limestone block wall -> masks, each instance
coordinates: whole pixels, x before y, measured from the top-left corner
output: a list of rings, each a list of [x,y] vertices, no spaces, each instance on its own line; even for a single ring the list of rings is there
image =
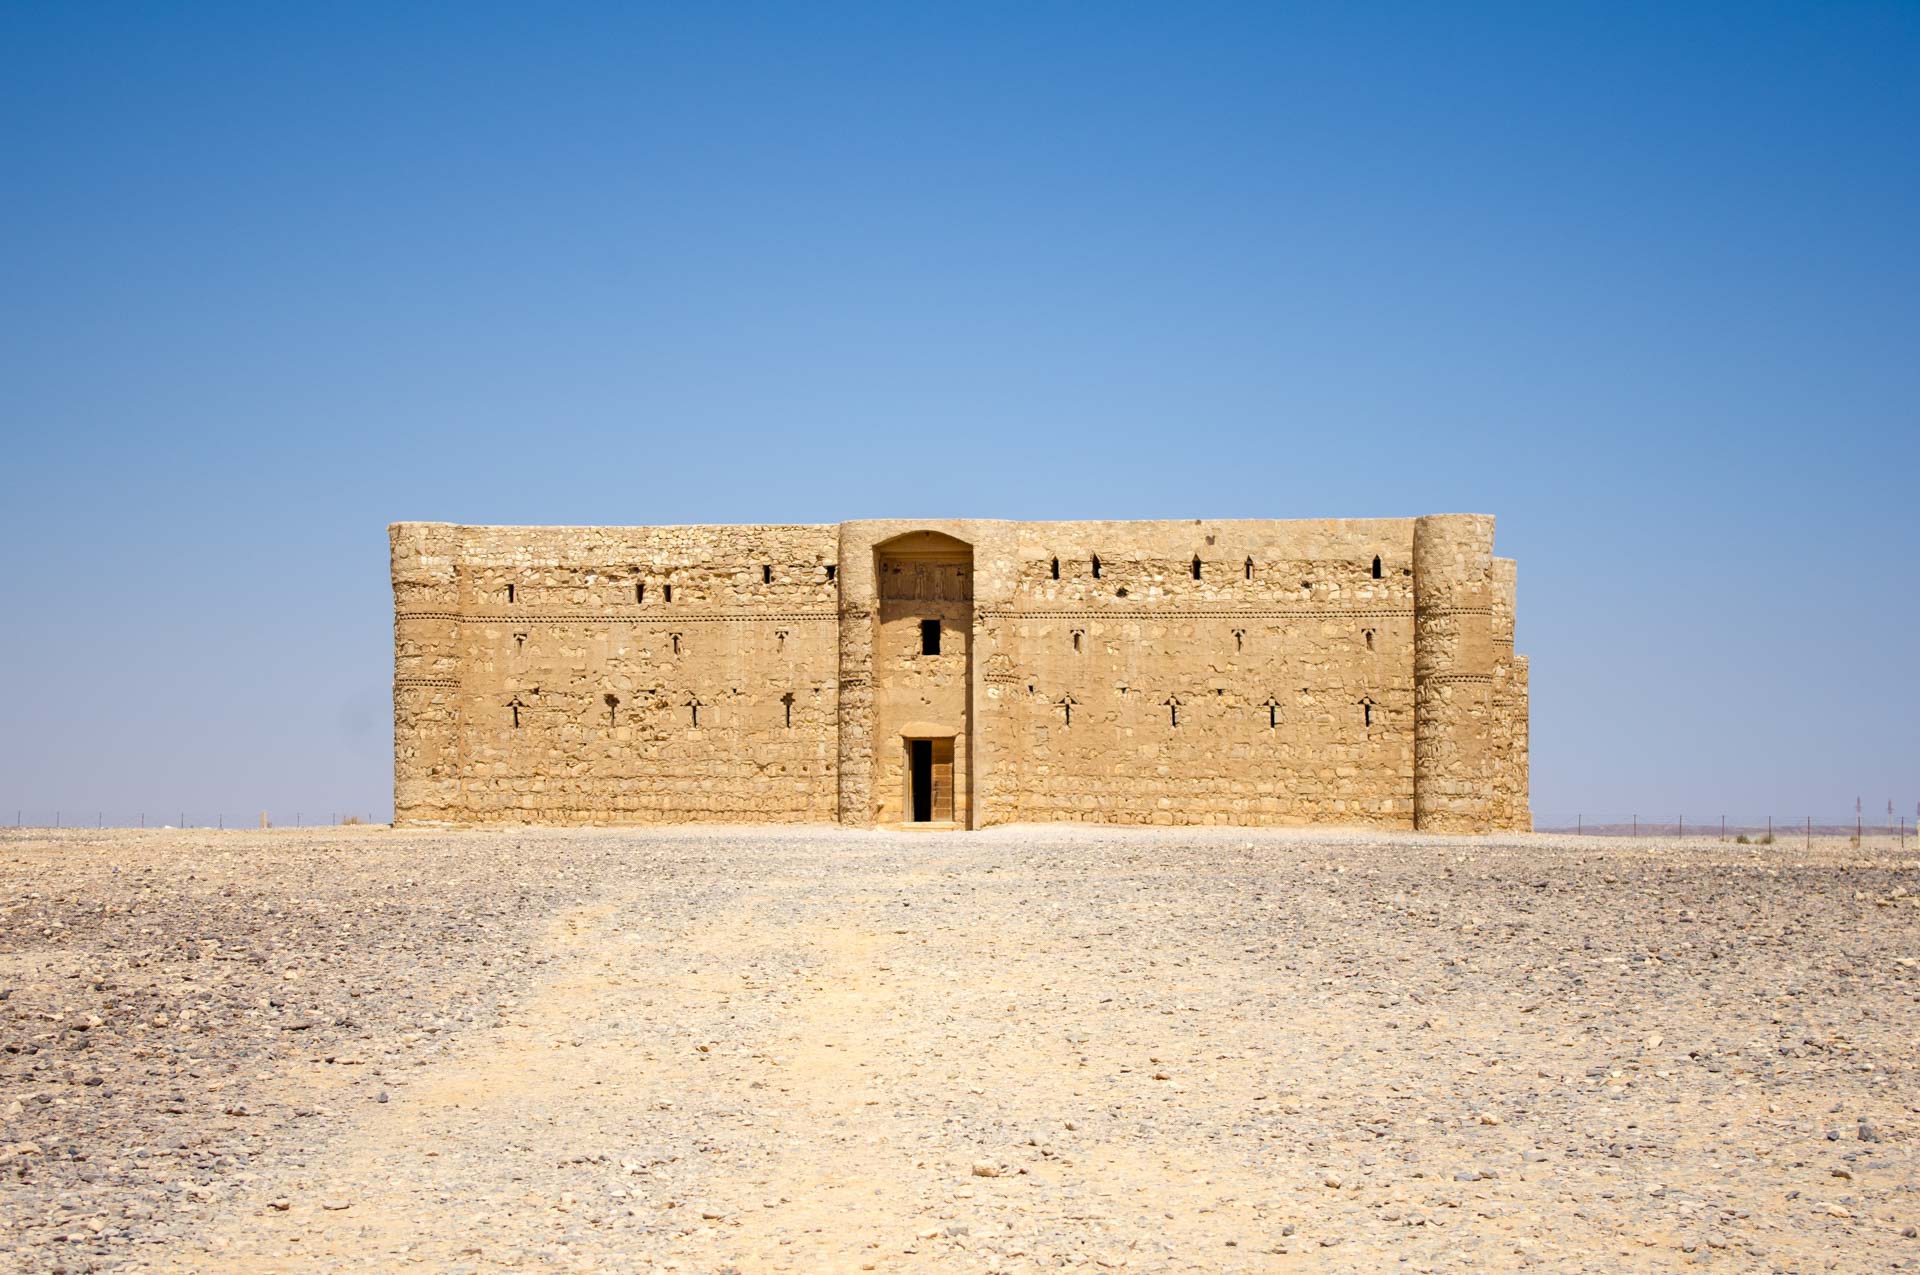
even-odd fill
[[[397,629],[419,643],[432,636],[443,674],[430,689],[452,703],[453,726],[434,714],[417,721],[417,690],[396,657],[396,815],[401,821],[534,822],[828,821],[834,818],[837,714],[836,539],[830,527],[495,528],[402,524],[394,529]],[[432,612],[419,605],[418,567],[397,565],[404,551],[422,541],[450,549],[451,581],[440,580]],[[454,779],[431,788],[436,802],[419,801],[421,759],[429,756]]]
[[[1012,818],[1175,824],[1363,823],[1405,827],[1412,822],[1412,523],[1408,520],[1023,524],[1017,585],[1007,604],[992,611],[995,680],[1017,744]]]
[[[1512,559],[1494,558],[1492,564],[1491,627],[1494,651],[1491,691],[1492,710],[1490,752],[1492,780],[1491,825],[1502,830],[1530,830],[1528,754],[1528,694],[1526,657],[1514,654],[1517,565]]]
[[[824,821],[883,826],[909,818],[908,740],[952,737],[956,825],[1053,820],[1177,824],[1344,823],[1463,832],[1528,827],[1527,661],[1514,653],[1515,566],[1492,556],[1492,518],[1447,514],[1419,519],[1014,523],[983,520],[877,520],[829,526],[518,528],[399,524],[391,529],[395,599],[396,818],[401,822],[642,823],[700,821]],[[920,625],[940,622],[941,651],[922,651]]]

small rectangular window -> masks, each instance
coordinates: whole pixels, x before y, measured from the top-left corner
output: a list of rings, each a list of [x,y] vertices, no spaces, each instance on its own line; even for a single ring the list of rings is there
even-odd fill
[[[938,655],[941,651],[941,621],[937,619],[929,619],[920,621],[921,651],[922,655]]]

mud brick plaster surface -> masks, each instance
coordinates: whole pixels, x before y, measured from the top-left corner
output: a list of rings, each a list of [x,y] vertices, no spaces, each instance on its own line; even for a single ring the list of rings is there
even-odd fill
[[[1021,523],[965,519],[856,521],[833,526],[479,527],[403,522],[390,528],[395,609],[395,806],[399,824],[797,822],[894,825],[911,818],[909,740],[953,739],[953,827],[1054,820],[1192,825],[1337,823],[1466,832],[1529,827],[1527,659],[1514,653],[1516,567],[1494,556],[1491,516],[1440,515],[1412,519]],[[938,620],[940,652],[922,653],[922,622]]]

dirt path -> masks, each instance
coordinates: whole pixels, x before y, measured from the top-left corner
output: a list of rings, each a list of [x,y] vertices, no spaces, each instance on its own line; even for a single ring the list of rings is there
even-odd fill
[[[941,874],[934,864],[880,881],[887,897],[787,878],[731,898],[725,914],[663,936],[650,923],[663,907],[647,890],[561,914],[550,928],[547,975],[477,1048],[403,1078],[306,1167],[269,1176],[237,1208],[240,1215],[157,1263],[166,1270],[309,1270],[415,1262],[437,1269],[526,1264],[626,1265],[633,1240],[671,1240],[657,1260],[695,1270],[725,1268],[861,1269],[919,1254],[926,1239],[965,1249],[968,1229],[949,1202],[1007,1189],[1019,1170],[1006,1160],[1006,1181],[975,1176],[972,1161],[929,1174],[929,1160],[951,1160],[951,1147],[929,1146],[914,1116],[964,1095],[987,1110],[985,1059],[950,1056],[932,1041],[978,1042],[981,1027],[940,1008],[955,998],[955,974],[928,970],[906,898],[896,919],[882,911],[895,895],[918,895]],[[836,916],[848,907],[900,924],[886,931]],[[995,1022],[988,1044],[1007,1035]]]

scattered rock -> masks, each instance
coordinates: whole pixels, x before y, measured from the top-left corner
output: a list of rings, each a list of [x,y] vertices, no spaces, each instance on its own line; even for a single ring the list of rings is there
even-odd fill
[[[1885,1007],[1912,990],[1911,911],[1867,907],[1899,886],[1880,851],[1739,859],[1704,843],[1398,838],[1363,831],[1278,834],[1222,867],[1217,834],[1085,828],[986,832],[950,853],[922,838],[820,831],[244,834],[0,838],[21,882],[1,905],[17,944],[1,1004],[8,1226],[0,1229],[2,1269],[249,1268],[510,1269],[1049,1269],[1156,1270],[1190,1254],[1351,1246],[1342,1269],[1598,1268],[1576,1238],[1597,1228],[1764,1266],[1844,1239],[1848,1257],[1882,1269],[1913,1259],[1901,1177],[1871,1144],[1905,1145],[1903,1021]],[[781,1206],[807,1173],[832,1173],[852,1219],[891,1219],[891,1247]],[[1743,1155],[1708,1164],[1690,1147],[1741,1111]],[[376,1175],[338,1172],[341,1145],[393,1146]],[[1006,1149],[957,1181],[940,1173],[952,1146]],[[1786,1169],[1845,1194],[1780,1204]],[[390,1144],[396,1113],[368,1111],[408,1082],[407,1145]],[[1654,1016],[1685,1024],[1686,1052],[1641,1026]],[[406,1238],[365,1240],[367,1219],[392,1215]],[[494,1047],[522,1073],[475,1076]],[[1828,1132],[1836,1173],[1808,1153]],[[1825,1094],[1810,1126],[1804,1076]],[[1508,1119],[1524,1137],[1477,1132]],[[1559,1225],[1576,1199],[1585,1227]],[[1847,933],[1844,961],[1822,938]]]

